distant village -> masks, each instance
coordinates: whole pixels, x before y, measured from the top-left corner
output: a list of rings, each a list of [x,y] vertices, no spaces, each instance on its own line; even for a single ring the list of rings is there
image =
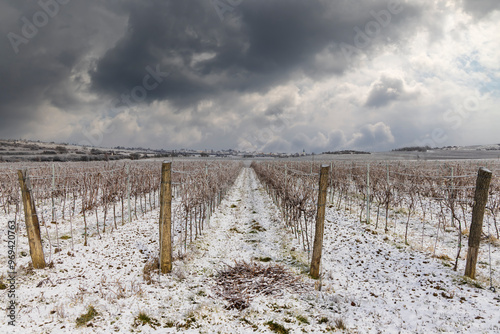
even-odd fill
[[[285,153],[273,153],[240,151],[232,149],[218,150],[212,150],[176,149],[172,150],[158,149],[153,149],[138,147],[134,148],[119,146],[112,148],[103,148],[63,143],[47,142],[23,140],[12,140],[0,140],[0,162],[10,162],[33,161],[43,162],[58,161],[103,161],[127,159],[136,160],[140,159],[170,157],[215,158],[273,158],[296,157],[308,155],[305,152],[289,154]]]
[[[370,152],[355,150],[347,150],[306,153],[304,149],[301,153],[257,152],[241,151],[233,149],[216,150],[210,149],[201,150],[189,149],[176,149],[172,150],[117,146],[113,148],[105,148],[74,144],[10,139],[4,140],[0,139],[0,162],[25,162],[29,161],[38,162],[92,161],[109,161],[127,159],[133,160],[157,158],[202,158],[249,159],[256,158],[265,159],[302,157],[320,155],[361,157],[369,155],[378,155]],[[485,158],[500,159],[500,143],[491,145],[476,145],[464,147],[456,146],[446,146],[441,148],[419,147],[405,147],[394,149],[390,152],[393,156],[398,155],[408,158],[421,159],[426,159],[431,157],[444,159],[449,158]]]

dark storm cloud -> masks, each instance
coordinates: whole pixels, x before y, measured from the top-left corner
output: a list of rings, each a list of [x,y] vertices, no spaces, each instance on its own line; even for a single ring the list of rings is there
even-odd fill
[[[91,73],[93,91],[116,96],[125,93],[143,80],[146,66],[159,66],[163,71],[172,70],[171,75],[158,88],[148,92],[146,101],[161,100],[170,100],[182,107],[203,98],[216,96],[220,91],[251,92],[265,92],[274,85],[286,82],[299,72],[315,78],[341,74],[352,65],[342,52],[341,45],[351,45],[357,49],[352,58],[376,49],[374,44],[385,42],[379,35],[397,37],[404,33],[404,26],[420,13],[418,8],[406,4],[398,6],[403,11],[391,15],[387,8],[390,1],[358,1],[356,5],[346,1],[335,2],[318,0],[304,1],[295,0],[245,1],[234,10],[237,20],[221,21],[211,1],[161,1],[136,2],[127,4],[129,19],[126,35],[99,60]],[[370,26],[371,39],[365,32],[357,33],[355,27],[364,30],[368,22],[377,22],[377,18],[383,21],[383,34]],[[316,55],[324,51],[335,65],[328,67],[316,62]],[[389,16],[377,16],[381,11],[388,12]]]
[[[77,95],[88,88],[82,75],[89,72],[91,81],[91,90],[109,101],[114,100],[143,82],[148,66],[171,74],[155,89],[147,92],[146,102],[157,100],[169,100],[177,104],[179,110],[205,97],[217,97],[223,92],[265,92],[275,85],[285,83],[295,76],[305,74],[314,78],[341,74],[353,65],[341,50],[340,43],[354,46],[357,34],[354,29],[358,26],[362,31],[368,22],[377,20],[372,14],[387,10],[388,0],[350,2],[342,1],[311,0],[306,2],[297,0],[243,1],[232,13],[239,19],[221,21],[212,2],[203,0],[181,1],[150,0],[146,1],[43,0],[39,1],[4,1],[0,3],[0,30],[3,37],[0,41],[0,103],[4,129],[29,117],[36,118],[42,105],[51,105],[69,112],[76,112],[84,102]],[[404,35],[404,25],[419,15],[419,9],[404,3],[402,12],[391,16],[390,22],[379,35],[357,51],[368,54],[377,48],[375,43],[385,44],[382,37]],[[47,17],[30,37],[25,34],[34,24],[34,20]],[[118,26],[112,16],[121,16],[128,19],[127,26]],[[333,65],[327,66],[316,58],[320,52]],[[99,47],[107,51],[98,56]],[[353,60],[359,56],[359,52],[352,55]]]
[[[96,1],[67,1],[44,0],[40,1],[0,1],[0,30],[1,34],[0,45],[0,110],[2,121],[0,128],[3,135],[13,136],[27,120],[34,121],[44,115],[39,110],[43,104],[51,105],[69,112],[81,102],[68,84],[82,59],[94,46],[89,44],[90,37],[99,33],[99,22],[104,19],[98,16],[100,4],[96,7]]]
[[[447,33],[444,18],[453,17],[443,2],[379,0],[245,0],[239,1],[217,0],[31,0],[2,0],[0,4],[0,137],[18,137],[32,134],[41,124],[46,126],[46,138],[59,120],[76,143],[81,139],[82,128],[95,128],[94,124],[110,124],[122,130],[107,135],[105,141],[116,143],[128,140],[132,147],[136,136],[142,136],[141,146],[148,142],[153,146],[167,140],[159,134],[182,128],[172,142],[205,145],[241,138],[242,145],[291,150],[301,147],[319,149],[323,146],[369,145],[372,140],[391,143],[391,134],[397,134],[400,125],[385,119],[386,113],[402,114],[398,108],[420,102],[419,86],[412,87],[403,80],[389,76],[377,78],[381,72],[392,73],[386,56],[397,58],[408,53],[425,70],[428,63],[412,52],[416,36],[427,36],[430,44],[442,42]],[[477,17],[499,8],[496,1],[464,1],[456,3]],[[356,111],[329,125],[313,117],[319,113],[327,115],[338,109]],[[341,95],[349,97],[350,101],[337,100],[330,84],[344,86]],[[26,37],[27,25],[44,18],[45,14],[48,22],[38,22],[37,32]],[[213,4],[233,4],[233,10],[220,16]],[[117,103],[123,94],[130,99],[134,92],[143,94],[129,103]],[[47,13],[46,4],[58,4],[57,14]],[[402,73],[409,82],[421,82],[410,73]],[[253,141],[244,136],[251,132],[259,134]],[[15,42],[10,32],[25,39]],[[367,96],[366,86],[373,83]],[[302,130],[297,124],[308,124]]]

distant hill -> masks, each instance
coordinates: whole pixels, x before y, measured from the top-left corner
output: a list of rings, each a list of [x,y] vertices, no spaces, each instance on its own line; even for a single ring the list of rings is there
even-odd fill
[[[342,151],[324,152],[321,154],[332,154],[336,155],[351,154],[372,154],[369,152],[353,150],[342,150]]]
[[[431,149],[429,146],[414,146],[410,147],[405,147],[394,149],[391,151],[400,152],[425,152]]]
[[[64,143],[48,143],[39,141],[19,140],[0,140],[0,162],[16,162],[27,161],[50,162],[57,161],[61,162],[68,161],[105,161],[127,159],[137,159],[162,156],[168,156],[168,152],[156,151],[146,149],[106,148],[101,148],[84,146]]]

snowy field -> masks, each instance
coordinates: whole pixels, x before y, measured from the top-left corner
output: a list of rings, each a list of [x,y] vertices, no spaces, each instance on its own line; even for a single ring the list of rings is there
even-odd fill
[[[53,267],[34,271],[26,267],[29,256],[19,258],[16,294],[18,307],[16,327],[8,326],[5,309],[7,305],[7,290],[0,290],[1,298],[0,333],[273,333],[318,333],[335,332],[358,333],[500,333],[500,298],[498,294],[475,286],[461,277],[463,270],[456,272],[428,254],[404,245],[397,235],[385,234],[359,222],[359,216],[327,208],[322,268],[321,292],[314,289],[320,284],[307,276],[308,256],[280,223],[279,213],[250,168],[244,168],[233,187],[211,218],[210,225],[185,255],[174,254],[173,273],[160,276],[154,272],[149,285],[142,272],[148,261],[158,253],[158,209],[101,236],[89,238],[89,246],[85,247],[80,234],[75,235],[73,251],[68,240],[64,240],[62,251],[52,255]],[[273,295],[247,294],[248,307],[242,309],[230,308],[230,303],[220,293],[216,283],[219,273],[243,261],[268,266],[281,266],[302,285],[300,291],[291,286]],[[2,246],[0,275],[6,273],[7,238],[5,227],[1,233]],[[77,328],[77,319],[88,312],[91,305],[97,314]],[[19,252],[29,252],[25,239],[19,246]],[[1,217],[3,227],[13,217]],[[83,222],[75,219],[74,224],[79,228]]]

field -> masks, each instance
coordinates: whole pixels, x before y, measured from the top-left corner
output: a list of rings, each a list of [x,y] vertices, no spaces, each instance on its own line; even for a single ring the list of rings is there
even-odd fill
[[[0,332],[39,333],[99,333],[122,332],[147,333],[312,333],[335,332],[358,333],[498,333],[500,297],[491,287],[500,287],[499,204],[498,160],[480,161],[493,172],[483,229],[476,281],[463,277],[478,161],[421,162],[357,161],[256,161],[251,165],[233,161],[175,161],[172,166],[173,268],[171,273],[160,275],[158,269],[159,239],[159,196],[161,161],[30,164],[27,170],[38,214],[45,257],[48,266],[44,269],[32,269],[17,172],[21,164],[2,164],[0,204],[1,215],[0,278],[7,288],[2,290]],[[320,280],[309,277],[318,191],[319,166],[325,163],[330,166]],[[8,221],[16,220],[16,324],[14,332],[6,317],[8,282]]]

